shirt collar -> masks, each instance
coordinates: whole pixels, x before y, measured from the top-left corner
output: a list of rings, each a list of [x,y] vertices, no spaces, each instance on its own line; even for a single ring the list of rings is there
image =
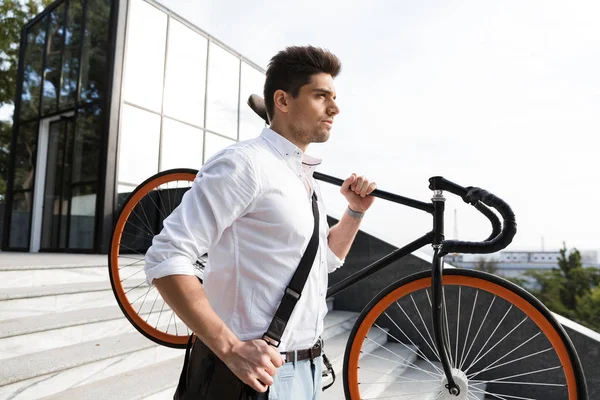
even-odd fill
[[[321,164],[322,159],[308,155],[291,142],[276,132],[265,126],[260,136],[273,146],[275,149],[286,161],[291,168],[298,173],[300,173],[304,170],[309,172],[312,175],[317,166]]]

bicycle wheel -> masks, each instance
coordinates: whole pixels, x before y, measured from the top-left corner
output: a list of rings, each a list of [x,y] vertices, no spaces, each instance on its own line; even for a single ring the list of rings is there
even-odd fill
[[[145,254],[152,242],[153,237],[161,231],[163,221],[180,203],[183,195],[191,186],[198,171],[190,169],[176,169],[165,171],[152,176],[136,188],[127,199],[123,206],[113,232],[109,258],[109,272],[111,285],[116,299],[123,313],[138,331],[148,338],[159,344],[175,348],[185,348],[190,334],[188,327],[182,322],[165,302],[154,286],[148,286],[145,280],[144,267]],[[197,276],[201,279],[205,261],[204,258],[196,263],[198,270]]]
[[[454,379],[461,389],[459,396],[452,396],[445,387],[446,380],[433,339],[431,308],[431,271],[418,273],[396,282],[381,292],[361,313],[348,340],[344,361],[344,388],[347,399],[467,399],[567,399],[587,399],[585,381],[580,363],[572,344],[565,332],[543,305],[529,293],[506,280],[478,271],[445,268],[443,279],[443,325]]]

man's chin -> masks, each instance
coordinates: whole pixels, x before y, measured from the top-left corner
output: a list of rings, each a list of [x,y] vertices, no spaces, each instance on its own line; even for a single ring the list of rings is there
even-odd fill
[[[330,136],[330,131],[328,130],[326,131],[322,131],[317,133],[314,137],[313,143],[325,143],[323,142],[329,141],[328,140]]]

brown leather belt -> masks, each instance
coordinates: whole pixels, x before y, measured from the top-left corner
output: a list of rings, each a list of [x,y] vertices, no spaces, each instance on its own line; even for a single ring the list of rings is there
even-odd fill
[[[317,342],[311,348],[302,350],[290,351],[281,354],[285,357],[285,361],[288,362],[294,361],[294,359],[297,361],[305,360],[309,359],[312,360],[318,357],[322,354],[322,340],[320,337]]]

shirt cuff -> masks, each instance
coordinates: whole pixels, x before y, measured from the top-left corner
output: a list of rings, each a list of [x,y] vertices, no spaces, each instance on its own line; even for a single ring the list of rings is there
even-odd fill
[[[186,256],[175,256],[162,261],[159,263],[154,265],[146,260],[145,268],[146,281],[150,287],[153,280],[167,276],[174,275],[197,275],[197,269]]]
[[[342,260],[338,258],[332,250],[331,250],[328,245],[327,250],[327,262],[328,272],[330,273],[341,267],[344,263],[345,259]]]

